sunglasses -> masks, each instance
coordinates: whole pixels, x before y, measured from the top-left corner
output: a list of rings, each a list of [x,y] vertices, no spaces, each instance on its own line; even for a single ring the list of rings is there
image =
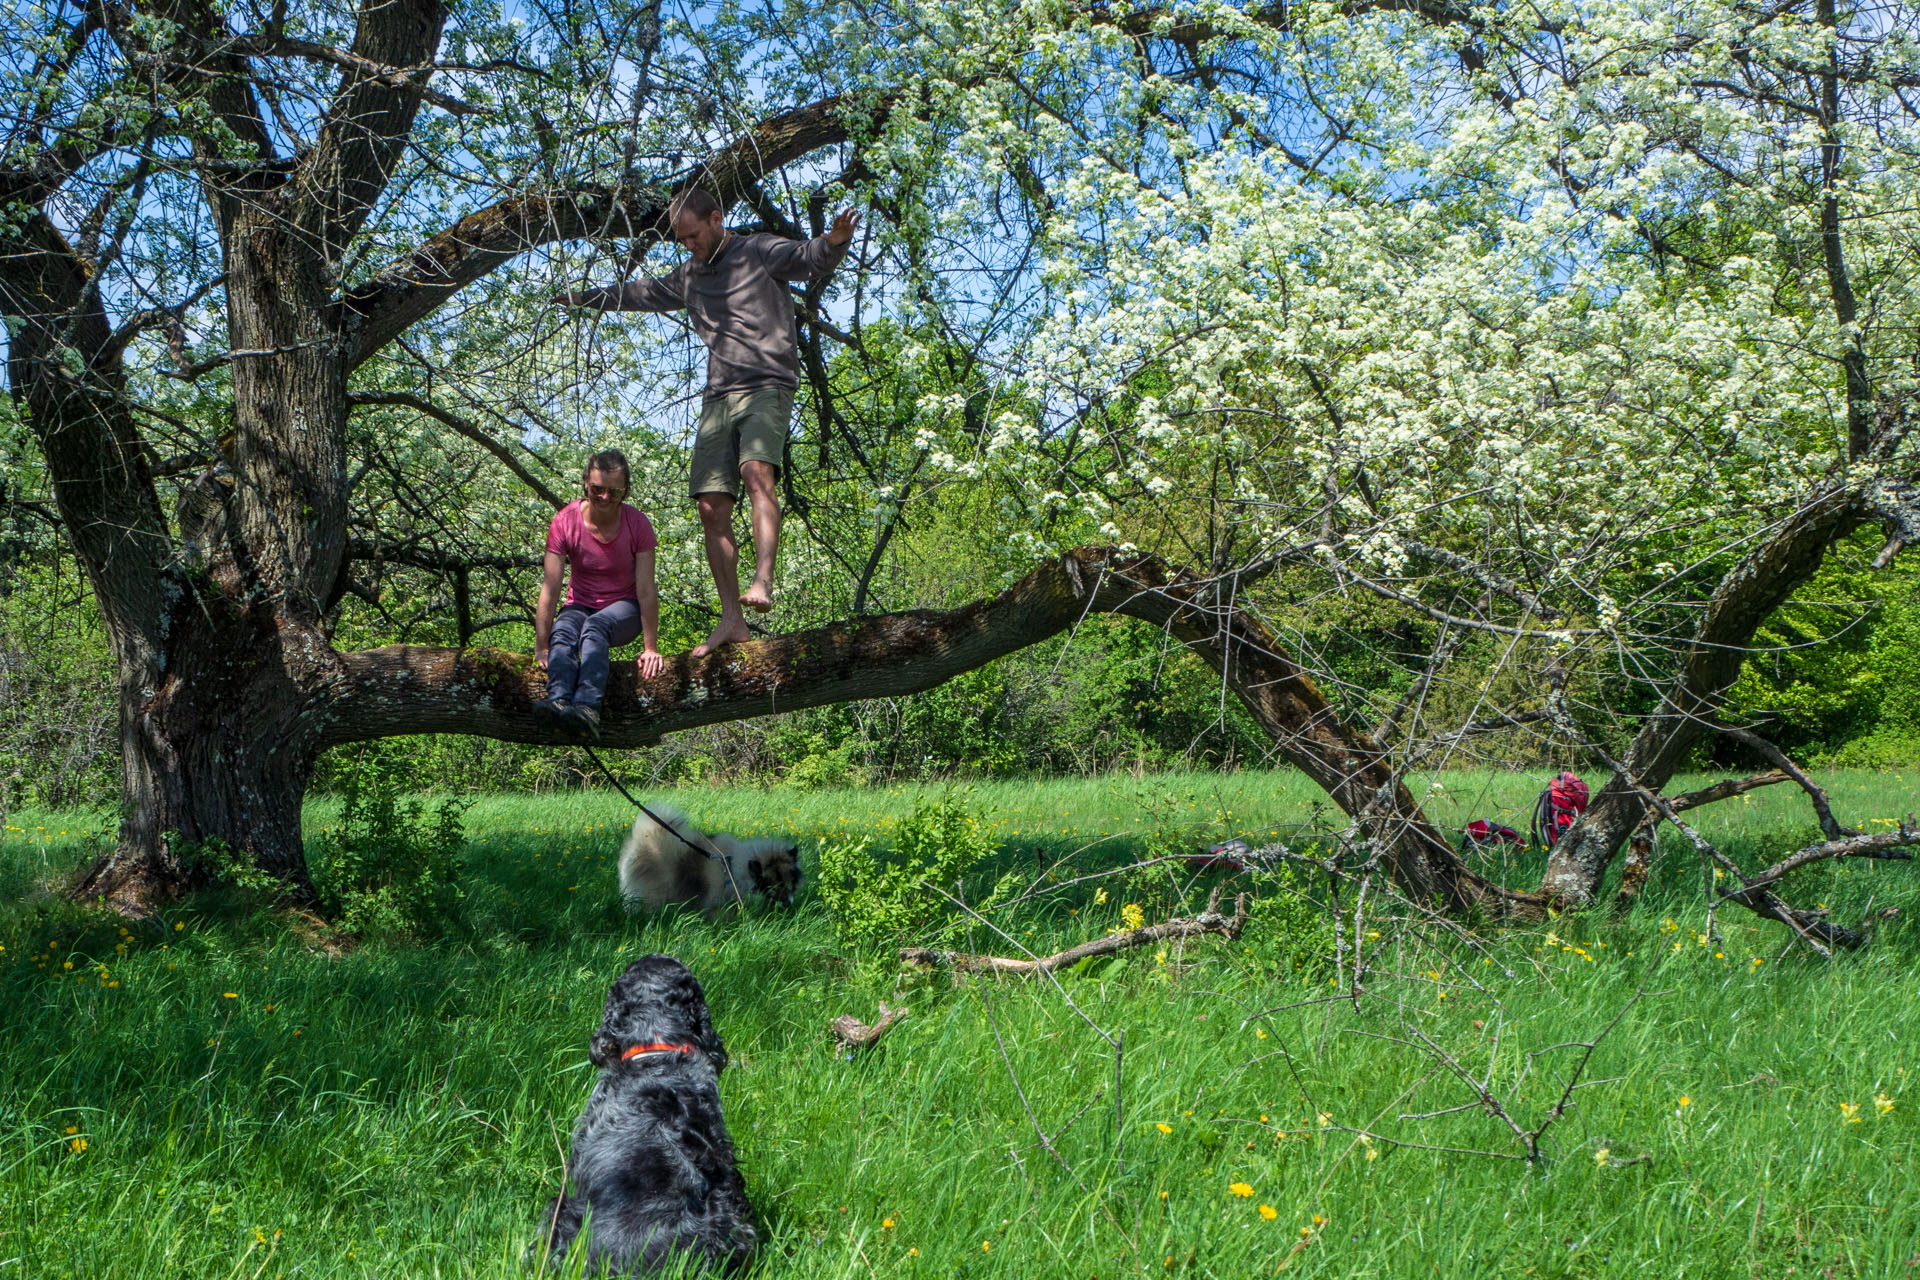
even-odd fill
[[[624,498],[627,492],[626,488],[588,484],[583,483],[583,488],[590,497],[603,500]]]

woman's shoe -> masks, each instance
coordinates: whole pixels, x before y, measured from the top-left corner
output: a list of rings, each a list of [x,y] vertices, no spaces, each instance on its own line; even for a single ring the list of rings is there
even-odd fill
[[[599,735],[600,723],[600,709],[592,705],[575,703],[567,706],[565,716],[568,723],[585,736],[597,739]]]
[[[548,727],[561,727],[572,723],[571,706],[567,700],[558,698],[549,698],[533,702],[532,710],[536,719]]]

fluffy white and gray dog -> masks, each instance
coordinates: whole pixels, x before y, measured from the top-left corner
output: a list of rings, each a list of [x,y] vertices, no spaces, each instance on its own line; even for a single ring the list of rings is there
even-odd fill
[[[655,954],[634,961],[612,985],[588,1058],[601,1071],[573,1135],[567,1170],[575,1193],[556,1197],[549,1207],[547,1249],[558,1264],[581,1230],[584,1211],[592,1209],[585,1272],[625,1277],[646,1276],[678,1261],[734,1273],[750,1264],[757,1242],[751,1207],[722,1114],[717,1082],[728,1055],[711,1021],[701,984],[677,958]]]
[[[744,902],[745,894],[757,894],[781,906],[790,907],[802,879],[798,848],[794,842],[774,839],[745,839],[721,833],[705,834],[695,828],[685,814],[671,806],[657,803],[640,812],[617,861],[621,893],[633,907],[699,906],[711,920]]]

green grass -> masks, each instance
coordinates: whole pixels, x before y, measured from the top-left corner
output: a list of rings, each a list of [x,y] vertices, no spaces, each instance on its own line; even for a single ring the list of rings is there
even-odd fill
[[[1920,1065],[1919,930],[1896,918],[1869,952],[1831,965],[1782,954],[1782,930],[1727,912],[1721,953],[1696,941],[1704,918],[1698,870],[1671,845],[1642,909],[1624,923],[1584,916],[1470,943],[1404,931],[1389,938],[1357,1010],[1294,933],[1313,918],[1285,897],[1267,900],[1242,942],[1144,951],[1052,984],[906,974],[885,952],[848,953],[813,903],[728,924],[627,916],[614,900],[612,859],[631,812],[618,796],[484,797],[469,811],[468,932],[450,942],[328,951],[308,929],[241,896],[210,896],[133,926],[50,899],[43,889],[84,861],[103,824],[84,815],[10,815],[0,877],[0,1279],[533,1276],[521,1262],[591,1077],[584,1050],[608,983],[628,957],[664,949],[699,973],[736,1063],[722,1079],[728,1117],[768,1240],[756,1275],[945,1277],[1294,1276],[1901,1276],[1920,1263],[1920,1175],[1914,1172]],[[1070,859],[1086,871],[1235,831],[1302,840],[1339,822],[1304,782],[1280,774],[977,786],[1010,867]],[[699,820],[740,832],[888,830],[928,788],[857,792],[701,791],[673,797]],[[1511,1134],[1478,1109],[1403,1121],[1472,1100],[1430,1054],[1406,1044],[1417,1030],[1480,1073],[1524,1127],[1539,1122],[1580,1051],[1550,1046],[1593,1037],[1642,988],[1646,994],[1595,1052],[1577,1107],[1550,1129],[1540,1164],[1360,1140],[1358,1128],[1430,1146],[1513,1154]],[[1046,951],[1108,930],[1129,899],[1156,916],[1192,903],[1206,886],[1147,876],[1028,905],[999,923],[1021,944]],[[1702,830],[1750,863],[1813,837],[1805,802],[1779,787],[1700,814]],[[1920,910],[1916,875],[1904,864],[1824,871],[1794,892],[1855,919],[1868,901]],[[1450,773],[1429,801],[1441,819],[1524,815],[1535,782]],[[1915,806],[1904,775],[1855,773],[1832,780],[1843,819],[1886,821]],[[912,1012],[876,1052],[852,1062],[832,1055],[825,1029],[842,1012],[871,1019],[883,998]],[[1117,1131],[1113,1044],[1124,1037]]]

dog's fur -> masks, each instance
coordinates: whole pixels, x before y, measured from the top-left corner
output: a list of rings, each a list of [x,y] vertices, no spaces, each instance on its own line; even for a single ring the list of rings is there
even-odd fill
[[[733,1273],[750,1265],[757,1242],[751,1207],[722,1116],[717,1081],[728,1055],[712,1025],[700,983],[682,963],[667,955],[649,955],[630,964],[609,991],[601,1025],[590,1041],[589,1059],[601,1071],[574,1133],[567,1171],[574,1190],[549,1204],[547,1245],[552,1262],[559,1263],[580,1231],[585,1210],[592,1212],[586,1273],[631,1277],[652,1273],[680,1258]],[[691,1044],[694,1053],[651,1052],[622,1061],[627,1048],[658,1043]]]
[[[682,812],[669,806],[649,805],[650,810],[668,825],[664,827],[644,812],[638,815],[618,861],[621,894],[635,907],[700,906],[712,919],[750,893],[757,893],[783,906],[791,906],[802,877],[796,844],[772,839],[745,840],[722,834],[702,835]],[[709,857],[703,850],[718,852],[722,858]]]

